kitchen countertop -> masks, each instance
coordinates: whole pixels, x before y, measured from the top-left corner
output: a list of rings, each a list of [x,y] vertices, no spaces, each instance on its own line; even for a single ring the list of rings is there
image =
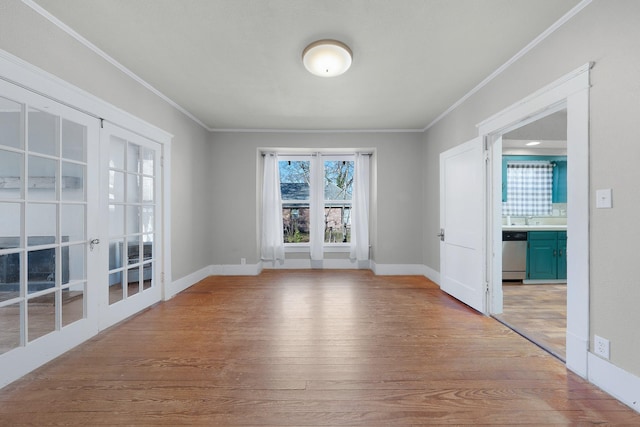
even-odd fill
[[[542,224],[530,225],[524,225],[503,225],[502,228],[505,231],[566,231],[567,227],[566,225],[546,225]]]

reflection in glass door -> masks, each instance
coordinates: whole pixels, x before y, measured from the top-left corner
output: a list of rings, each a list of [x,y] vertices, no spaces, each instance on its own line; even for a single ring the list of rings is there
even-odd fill
[[[107,175],[108,187],[106,192],[108,199],[106,203],[109,215],[108,272],[108,294],[106,303],[109,322],[115,322],[159,300],[161,295],[161,288],[156,274],[159,243],[158,223],[160,156],[160,145],[152,141],[111,125],[105,124],[104,141],[108,141],[107,151],[108,165]]]
[[[97,174],[91,157],[98,138],[98,120],[1,81],[0,88],[0,363],[13,358],[24,358],[29,352],[37,353],[56,346],[63,347],[84,334],[89,335],[97,330],[96,311],[92,308],[89,284],[95,271],[89,257],[89,216],[96,214],[97,205],[87,191],[90,185],[97,183]]]

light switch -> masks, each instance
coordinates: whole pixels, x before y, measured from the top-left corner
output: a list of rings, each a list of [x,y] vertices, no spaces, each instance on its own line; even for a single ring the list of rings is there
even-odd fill
[[[612,189],[601,189],[596,191],[596,208],[612,208]]]

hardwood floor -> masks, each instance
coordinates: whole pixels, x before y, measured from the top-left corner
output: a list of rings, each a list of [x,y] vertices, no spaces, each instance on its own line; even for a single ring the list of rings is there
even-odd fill
[[[640,425],[640,415],[567,370],[561,362],[490,317],[482,316],[441,292],[438,287],[421,276],[375,276],[369,271],[266,271],[256,277],[212,277],[110,329],[0,391],[0,425],[84,425],[321,426],[502,425],[570,425],[613,424]]]
[[[493,316],[563,361],[566,361],[566,329],[567,307],[566,284],[552,284],[524,285],[519,282],[504,282],[503,287],[503,314]]]

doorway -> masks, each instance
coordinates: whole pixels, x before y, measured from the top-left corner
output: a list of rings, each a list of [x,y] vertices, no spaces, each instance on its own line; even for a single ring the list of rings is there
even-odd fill
[[[123,112],[42,71],[8,61],[2,56],[0,60],[0,252],[0,388],[87,340],[103,329],[161,299],[164,279],[171,280],[169,249],[168,202],[166,183],[170,181],[170,135]],[[110,300],[110,279],[122,279],[113,286],[121,291]],[[111,137],[126,141],[110,154]],[[112,247],[114,263],[110,264]]]
[[[567,169],[567,201],[570,208],[567,212],[567,223],[571,232],[567,241],[566,256],[567,262],[566,367],[586,379],[588,372],[589,338],[589,86],[589,72],[592,64],[587,63],[478,124],[479,134],[483,137],[491,159],[488,177],[487,193],[489,197],[487,205],[487,251],[486,264],[488,288],[487,313],[493,315],[503,313],[502,268],[502,136],[512,131],[563,109],[567,111],[567,157],[571,159]]]
[[[567,110],[564,108],[502,135],[502,214],[500,218],[502,225],[502,312],[492,314],[495,318],[516,332],[533,342],[561,360],[566,361],[566,306],[567,302],[566,259],[567,211]]]

